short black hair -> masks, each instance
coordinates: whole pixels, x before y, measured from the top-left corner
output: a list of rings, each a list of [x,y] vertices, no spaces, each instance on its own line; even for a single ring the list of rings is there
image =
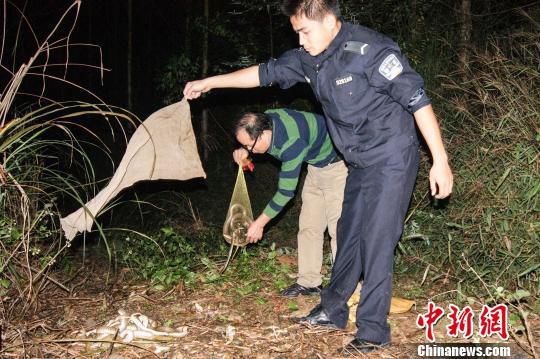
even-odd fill
[[[322,20],[326,14],[330,13],[339,19],[341,15],[339,0],[283,0],[281,7],[283,14],[289,17],[304,14],[308,19],[315,20]]]
[[[257,139],[266,130],[272,130],[272,122],[271,118],[267,115],[263,113],[250,112],[246,112],[238,119],[235,125],[234,132],[236,136],[239,130],[244,129],[249,136],[251,140]]]

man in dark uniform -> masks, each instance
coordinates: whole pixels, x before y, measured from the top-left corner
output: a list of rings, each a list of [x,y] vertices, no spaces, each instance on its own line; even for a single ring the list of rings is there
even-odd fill
[[[299,35],[301,48],[288,51],[277,59],[231,73],[188,83],[183,94],[190,100],[213,88],[235,87],[244,88],[276,84],[283,88],[287,88],[299,82],[307,82],[312,88],[326,115],[328,129],[336,147],[343,155],[349,166],[341,218],[337,230],[337,253],[330,282],[321,295],[321,303],[299,321],[312,324],[345,328],[348,316],[347,301],[362,278],[363,283],[356,321],[358,329],[356,338],[346,346],[345,352],[372,351],[390,343],[390,329],[386,321],[391,298],[394,249],[402,232],[404,220],[415,182],[419,159],[418,142],[414,125],[415,121],[431,152],[433,164],[430,174],[431,195],[443,199],[451,194],[453,178],[435,114],[423,88],[423,80],[410,66],[397,45],[386,36],[364,27],[340,21],[339,4],[337,0],[285,0],[283,6],[284,13],[289,16],[293,28]]]

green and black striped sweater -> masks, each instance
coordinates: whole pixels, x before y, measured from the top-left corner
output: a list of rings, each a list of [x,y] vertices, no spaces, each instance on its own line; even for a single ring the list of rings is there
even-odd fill
[[[334,147],[328,134],[324,117],[316,114],[288,109],[272,109],[264,112],[272,119],[272,141],[268,153],[282,162],[279,177],[278,190],[264,210],[265,214],[271,218],[276,216],[294,195],[298,182],[303,162],[307,163],[316,167],[324,167],[333,161],[337,156]]]

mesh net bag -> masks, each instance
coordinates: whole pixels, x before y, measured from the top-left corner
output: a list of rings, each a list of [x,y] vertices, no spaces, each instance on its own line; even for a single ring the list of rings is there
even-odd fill
[[[239,165],[237,177],[234,189],[223,228],[223,235],[226,241],[233,246],[241,247],[247,245],[247,241],[246,237],[248,228],[253,221],[253,216],[243,170]]]

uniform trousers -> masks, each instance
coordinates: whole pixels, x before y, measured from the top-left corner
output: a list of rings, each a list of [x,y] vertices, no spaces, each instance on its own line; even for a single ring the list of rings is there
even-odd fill
[[[298,276],[297,283],[305,287],[311,288],[321,285],[322,281],[321,269],[323,260],[324,233],[328,227],[333,261],[336,254],[336,228],[341,212],[345,185],[348,169],[341,159],[324,167],[308,166],[308,172],[302,189],[302,205],[299,220],[299,231],[297,236],[298,244]]]
[[[364,168],[357,168],[350,166],[345,188],[343,207],[337,230],[337,253],[329,285],[321,292],[321,305],[331,320],[339,327],[345,328],[349,312],[347,302],[357,286],[359,280],[363,279],[360,302],[356,313],[357,338],[380,343],[389,343],[391,338],[387,318],[391,299],[394,251],[403,229],[403,223],[409,204],[418,170],[419,158],[418,145],[414,144],[371,166]]]

